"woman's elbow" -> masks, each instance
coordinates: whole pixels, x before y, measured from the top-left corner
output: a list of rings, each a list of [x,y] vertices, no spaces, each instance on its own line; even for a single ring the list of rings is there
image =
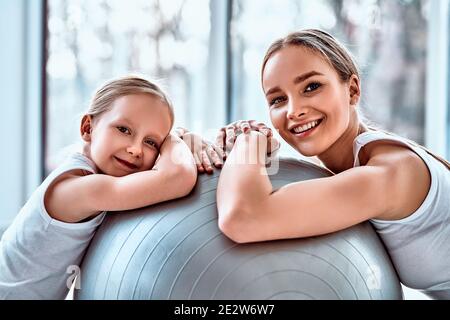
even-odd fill
[[[221,232],[234,242],[239,243],[246,243],[255,241],[251,237],[251,233],[246,231],[247,227],[243,221],[238,217],[243,214],[242,211],[237,210],[233,210],[230,212],[225,212],[219,209],[218,226]]]

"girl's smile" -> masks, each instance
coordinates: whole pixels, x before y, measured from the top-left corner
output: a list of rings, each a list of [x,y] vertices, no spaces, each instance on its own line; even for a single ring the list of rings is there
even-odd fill
[[[133,171],[139,168],[138,167],[136,164],[135,164],[119,158],[115,156],[112,157],[118,162],[120,168],[125,168],[129,170]]]

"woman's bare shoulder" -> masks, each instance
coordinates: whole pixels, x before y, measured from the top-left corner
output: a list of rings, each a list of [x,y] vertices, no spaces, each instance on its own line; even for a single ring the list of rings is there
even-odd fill
[[[382,166],[388,169],[390,173],[389,177],[390,183],[394,184],[394,196],[397,203],[396,210],[377,218],[388,220],[395,220],[405,218],[417,210],[426,198],[431,184],[431,176],[427,166],[421,157],[412,150],[406,146],[386,141],[376,141],[365,146],[363,156],[364,165],[373,166]]]

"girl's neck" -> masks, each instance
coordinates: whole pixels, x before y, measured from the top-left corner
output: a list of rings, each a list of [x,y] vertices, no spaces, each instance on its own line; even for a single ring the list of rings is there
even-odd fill
[[[92,160],[92,158],[90,152],[90,145],[88,143],[84,143],[82,149],[82,154],[86,156],[87,157]]]
[[[336,174],[351,168],[353,167],[354,160],[353,151],[353,143],[356,137],[362,133],[368,131],[367,127],[362,123],[357,120],[353,121],[354,125],[350,126],[339,139],[324,152],[318,156],[318,157],[326,167]]]

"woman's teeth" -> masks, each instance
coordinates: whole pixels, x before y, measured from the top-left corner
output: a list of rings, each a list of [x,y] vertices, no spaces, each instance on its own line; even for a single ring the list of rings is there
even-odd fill
[[[311,122],[310,122],[301,126],[296,127],[292,130],[296,133],[301,133],[310,129],[316,126],[320,123],[320,120],[316,120]]]

